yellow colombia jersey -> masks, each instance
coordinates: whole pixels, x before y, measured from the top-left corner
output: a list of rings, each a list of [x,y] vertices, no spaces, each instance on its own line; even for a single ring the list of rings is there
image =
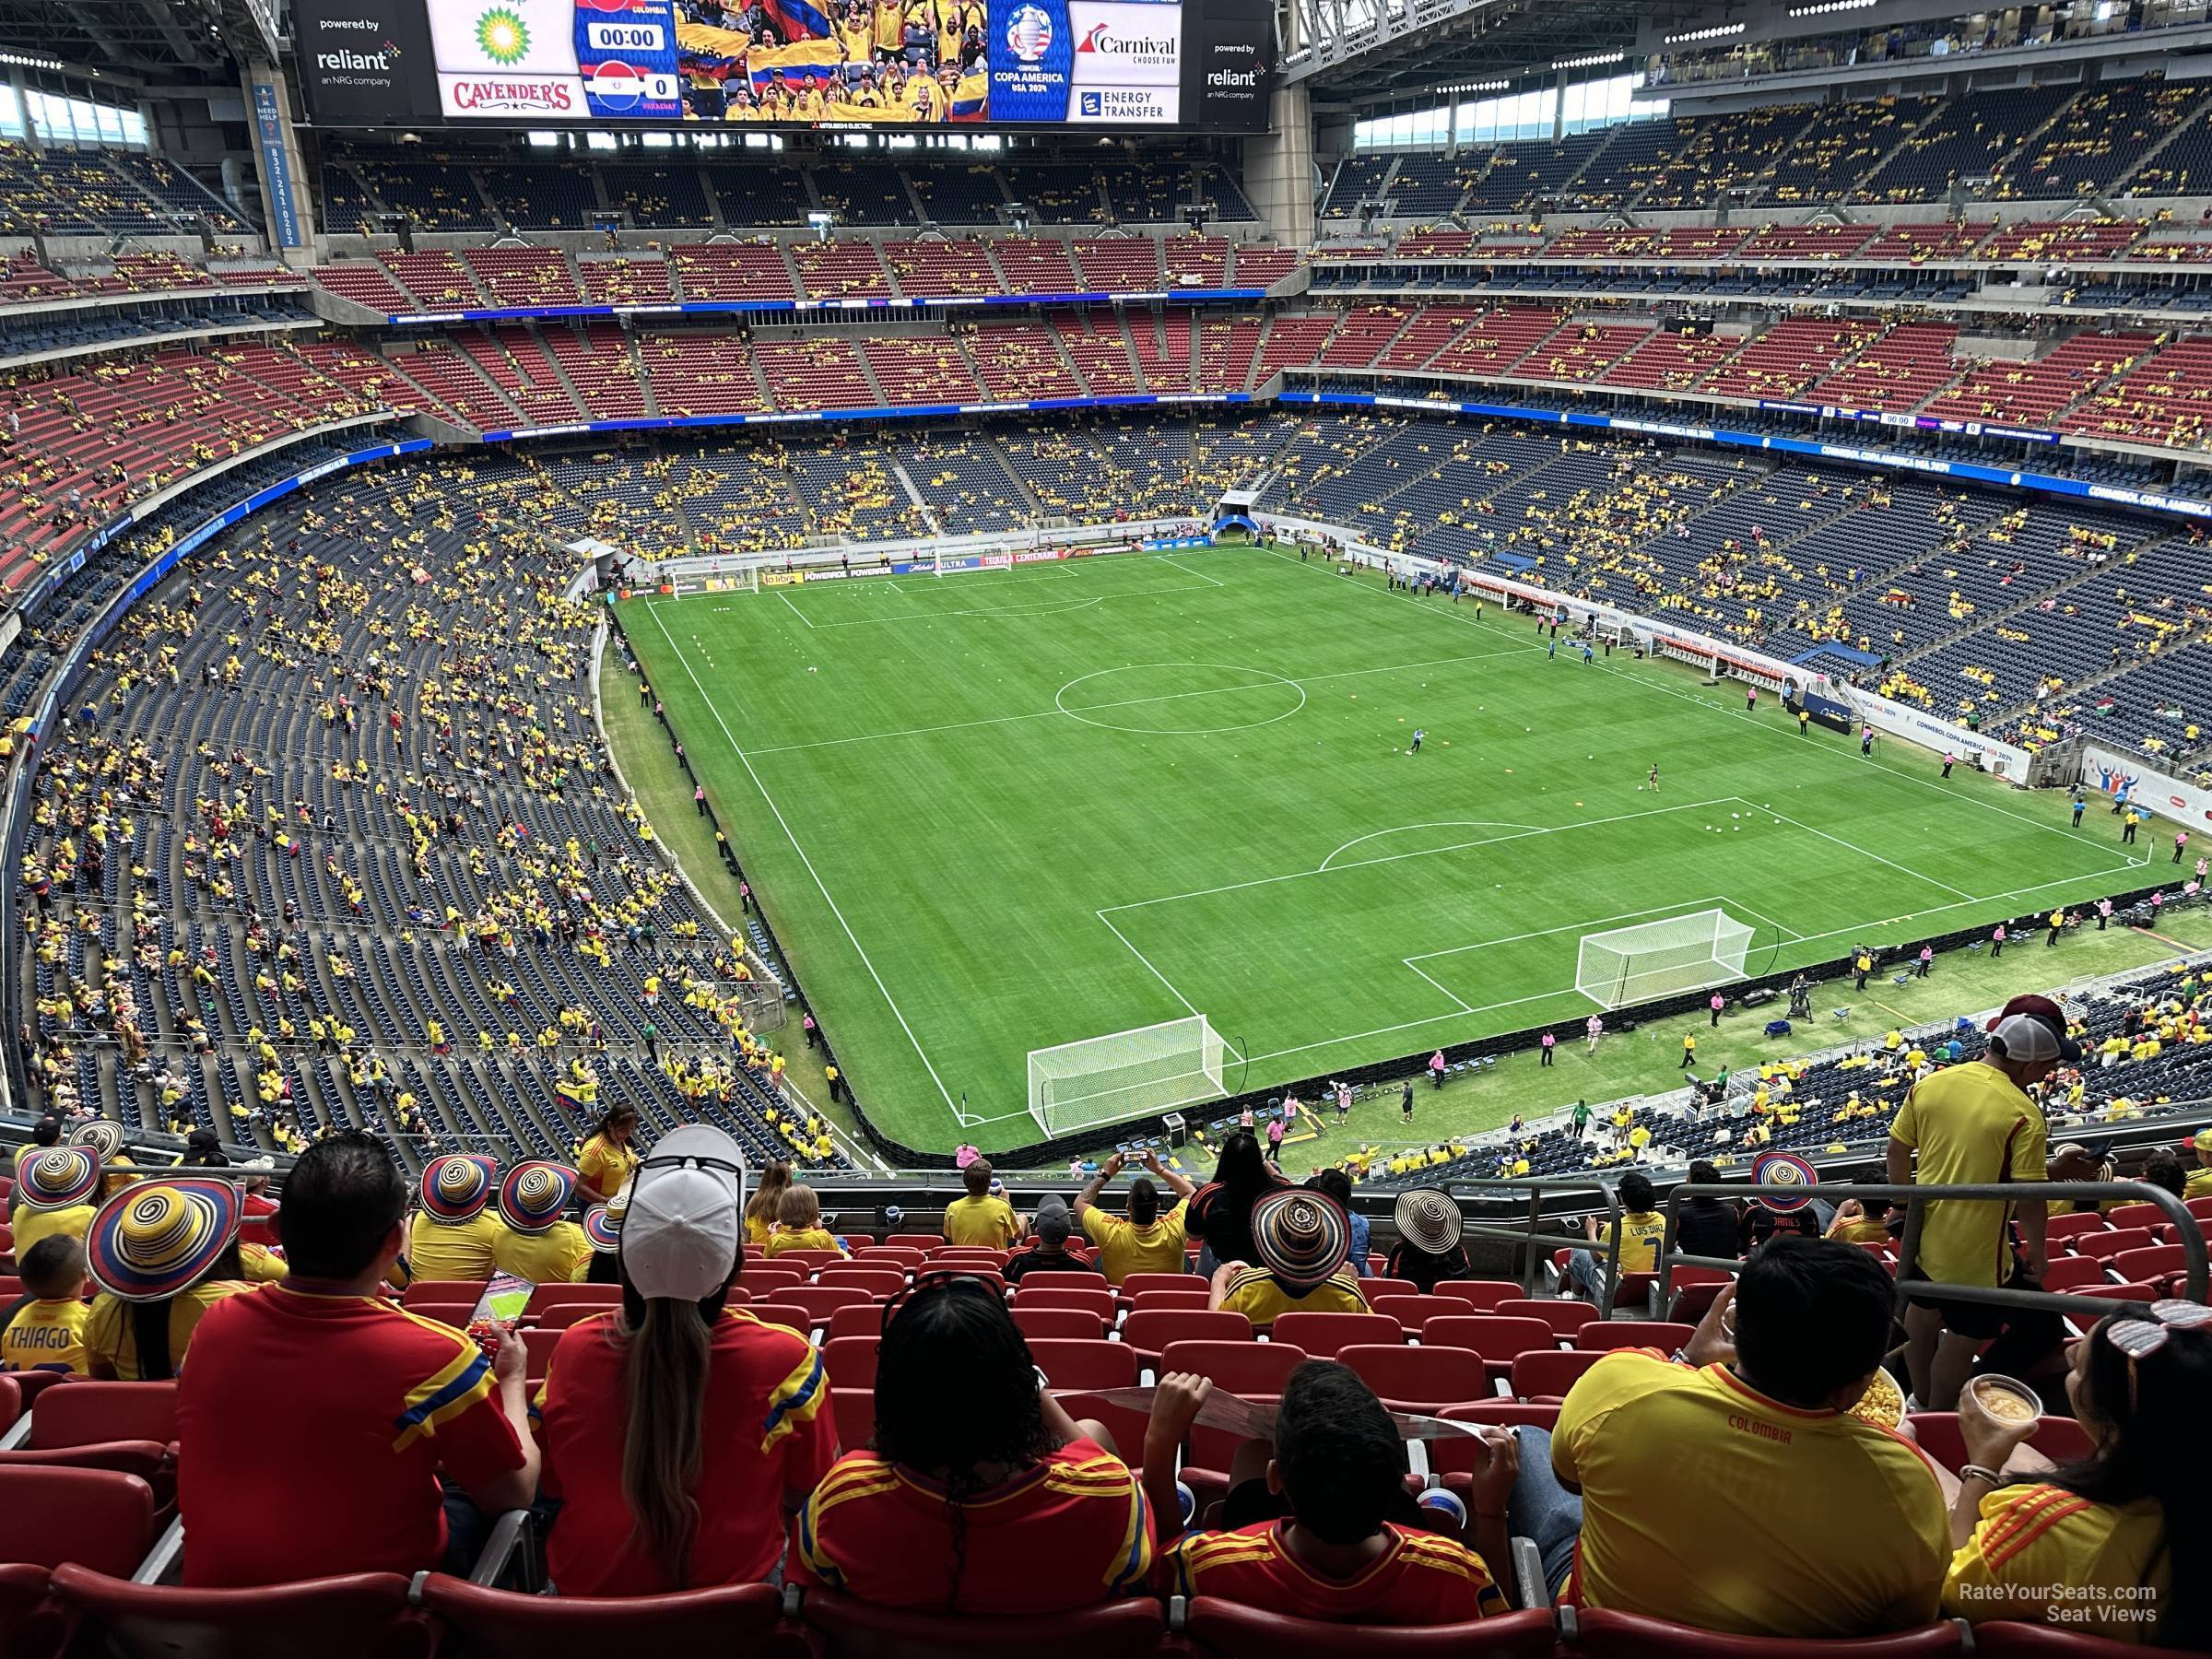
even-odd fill
[[[1935,1618],[1950,1536],[1945,1500],[1925,1461],[1903,1438],[1842,1412],[1802,1410],[1765,1398],[1719,1364],[1695,1370],[1640,1349],[1605,1355],[1570,1390],[1551,1440],[1555,1473],[1582,1488],[1584,1517],[1568,1599],[1586,1606],[1618,1608],[1724,1633],[1805,1639],[1858,1636],[1926,1624]],[[1818,1526],[1775,1525],[1775,1515],[1794,1512],[1807,1491],[1819,1493]]]
[[[1223,1310],[1243,1312],[1257,1331],[1267,1331],[1281,1314],[1291,1312],[1364,1312],[1369,1310],[1357,1278],[1348,1268],[1340,1270],[1323,1284],[1301,1295],[1289,1291],[1263,1268],[1251,1268],[1227,1281],[1220,1305]]]
[[[562,1219],[543,1234],[523,1234],[500,1224],[494,1234],[493,1259],[496,1269],[538,1285],[577,1282],[582,1280],[594,1253],[588,1238],[578,1224]]]
[[[2152,1498],[2120,1506],[2098,1503],[2045,1483],[2009,1487],[1983,1495],[1974,1533],[1952,1558],[1943,1594],[1943,1615],[1975,1622],[1999,1619],[2053,1625],[2105,1640],[2147,1643],[2156,1639],[2158,1615],[2170,1602],[2172,1585],[2162,1505]]]
[[[132,1382],[146,1380],[137,1349],[133,1307],[103,1292],[93,1300],[86,1324],[84,1340],[88,1361],[109,1367],[119,1380]],[[167,1341],[170,1375],[175,1375],[182,1367],[192,1337],[206,1310],[229,1297],[253,1292],[256,1288],[241,1280],[206,1280],[187,1288],[171,1299]]]
[[[1178,1202],[1171,1210],[1141,1229],[1124,1218],[1113,1216],[1094,1206],[1085,1209],[1080,1219],[1084,1233],[1099,1246],[1100,1265],[1109,1283],[1119,1287],[1132,1272],[1183,1272],[1185,1268],[1185,1202]]]
[[[1654,1272],[1657,1253],[1665,1230],[1665,1217],[1653,1212],[1625,1212],[1619,1223],[1621,1230],[1619,1268],[1622,1273]],[[1600,1228],[1598,1242],[1601,1248],[1609,1241],[1614,1224],[1608,1223]]]
[[[411,1277],[417,1280],[487,1280],[493,1270],[493,1245],[503,1226],[488,1209],[465,1222],[446,1225],[418,1212],[411,1224],[407,1259]]]
[[[2041,1110],[1997,1068],[1977,1062],[1947,1068],[1914,1085],[1892,1123],[1891,1136],[1916,1150],[1914,1181],[1923,1185],[2044,1180],[2047,1129]],[[1999,1286],[2009,1277],[2012,1253],[2006,1226],[2010,1205],[1994,1201],[1932,1200],[1926,1204],[1919,1242],[1919,1270],[1931,1280],[1983,1287]]]
[[[1019,1231],[1013,1210],[1005,1199],[986,1194],[982,1196],[965,1196],[948,1205],[944,1217],[944,1233],[949,1244],[1003,1249],[1017,1237]]]
[[[87,1374],[87,1357],[82,1339],[90,1308],[76,1299],[38,1300],[26,1304],[0,1336],[0,1371],[56,1371],[82,1376]]]

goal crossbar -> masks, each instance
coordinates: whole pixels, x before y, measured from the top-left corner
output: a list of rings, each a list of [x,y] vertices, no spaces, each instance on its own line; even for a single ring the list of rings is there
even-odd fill
[[[1578,952],[1576,989],[1605,1009],[1744,978],[1746,957],[1758,930],[1717,909],[1583,935]]]
[[[1226,1046],[1204,1015],[1193,1016],[1029,1052],[1027,1068],[1029,1111],[1045,1135],[1053,1137],[1147,1116],[1225,1096],[1221,1065]]]

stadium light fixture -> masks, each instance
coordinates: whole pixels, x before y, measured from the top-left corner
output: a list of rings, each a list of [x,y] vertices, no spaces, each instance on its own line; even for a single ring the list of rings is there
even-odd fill
[[[1512,84],[1509,78],[1496,78],[1486,80],[1448,85],[1436,88],[1437,95],[1446,97],[1464,94],[1491,92],[1507,90]]]
[[[1695,42],[1740,36],[1747,32],[1747,23],[1741,21],[1719,25],[1664,36],[1664,43],[1669,45]]]
[[[1627,54],[1624,49],[1617,49],[1609,52],[1594,53],[1569,58],[1553,60],[1548,66],[1554,70],[1567,70],[1612,65],[1623,62]]]
[[[58,72],[64,71],[66,67],[61,61],[7,52],[0,52],[0,65],[41,70]]]
[[[1819,0],[1819,3],[1791,7],[1786,14],[1790,18],[1802,18],[1872,8],[1878,0]]]

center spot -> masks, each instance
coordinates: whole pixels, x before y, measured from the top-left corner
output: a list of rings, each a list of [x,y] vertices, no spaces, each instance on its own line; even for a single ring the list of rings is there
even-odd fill
[[[1077,720],[1104,728],[1135,733],[1200,735],[1240,731],[1286,719],[1304,707],[1305,692],[1295,682],[1267,671],[1228,665],[1202,664],[1152,664],[1101,670],[1067,682],[1055,696],[1056,707]]]

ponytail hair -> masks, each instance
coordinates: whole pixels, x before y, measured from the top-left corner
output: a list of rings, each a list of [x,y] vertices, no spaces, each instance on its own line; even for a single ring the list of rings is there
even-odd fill
[[[633,1520],[632,1536],[677,1590],[687,1589],[689,1558],[701,1514],[696,1494],[703,1468],[705,1406],[711,1364],[712,1328],[722,1313],[727,1287],[695,1303],[663,1298],[645,1300],[625,1278],[621,1312],[610,1326],[609,1340],[623,1350],[622,1371],[628,1409],[622,1448],[621,1488]]]

